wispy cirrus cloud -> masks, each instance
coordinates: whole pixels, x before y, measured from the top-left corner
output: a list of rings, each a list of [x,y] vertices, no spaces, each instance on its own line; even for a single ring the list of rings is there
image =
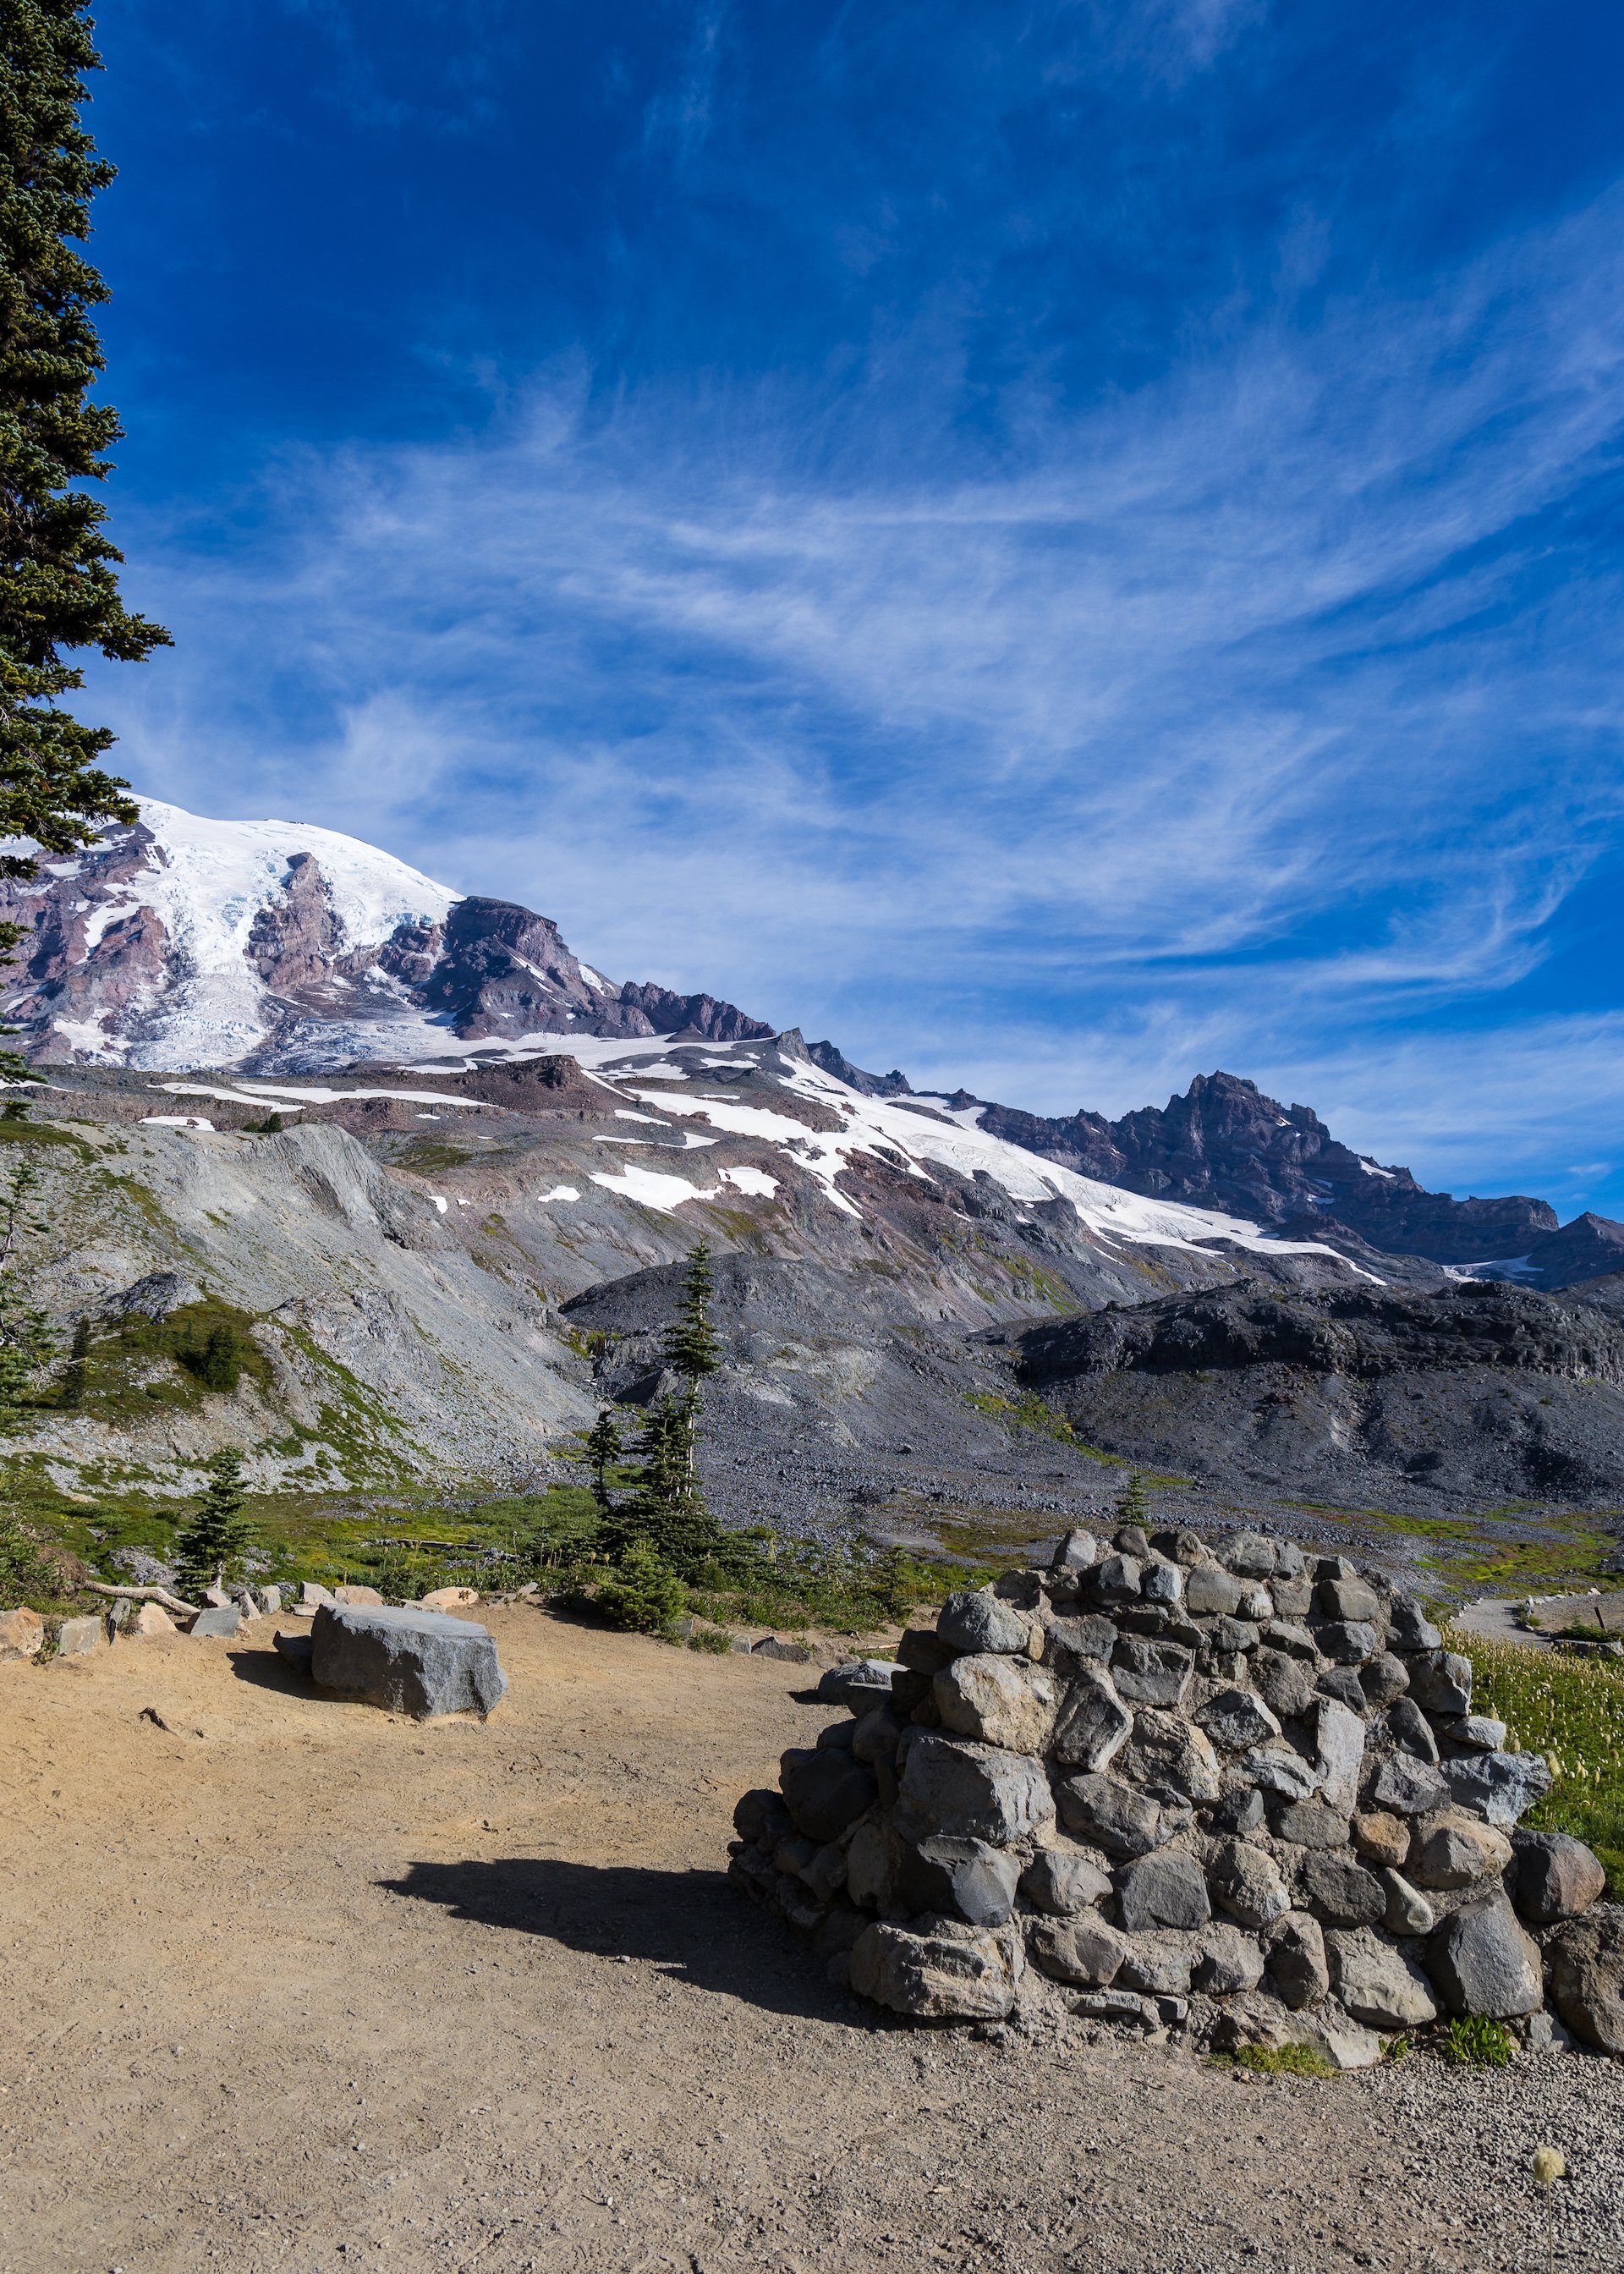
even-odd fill
[[[911,430],[906,373],[809,443],[816,407],[789,387],[645,383],[605,400],[583,369],[560,366],[488,431],[439,446],[303,453],[282,460],[225,530],[140,530],[139,594],[177,629],[178,652],[136,688],[110,676],[102,697],[141,785],[207,810],[282,809],[380,840],[451,883],[541,905],[603,965],[728,992],[770,1017],[837,1032],[848,1049],[1049,1108],[1138,1103],[1219,1059],[1348,1114],[1373,1149],[1412,1129],[1418,1167],[1484,1178],[1564,1135],[1458,1103],[1489,1064],[1568,1074],[1579,1134],[1614,1113],[1607,1022],[1415,1041],[1404,1022],[1513,989],[1537,968],[1567,894],[1620,838],[1619,574],[1582,526],[1613,472],[1624,407],[1624,232],[1615,195],[1480,255],[1423,298],[1345,297],[1303,324],[1214,328],[1169,374],[1079,410],[1035,401],[1016,442]]]

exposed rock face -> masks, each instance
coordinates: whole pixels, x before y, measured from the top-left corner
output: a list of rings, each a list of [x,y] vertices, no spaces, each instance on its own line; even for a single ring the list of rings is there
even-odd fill
[[[1545,2000],[1541,1952],[1527,1923],[1545,1925],[1563,2017],[1589,2041],[1615,2050],[1624,2007],[1624,1914],[1595,1908],[1601,1866],[1577,1841],[1510,1828],[1545,1786],[1545,1763],[1487,1743],[1504,1730],[1471,1713],[1471,1668],[1390,1579],[1254,1532],[1209,1547],[1189,1532],[1124,1526],[1110,1540],[1067,1533],[1048,1570],[1006,1573],[992,1588],[950,1597],[935,1627],[905,1635],[888,1701],[876,1702],[874,1661],[830,1681],[855,1718],[784,1758],[782,1793],[749,1792],[736,1809],[732,1871],[737,1884],[810,1934],[835,1977],[910,2019],[985,2021],[1026,2008],[1176,2034],[1197,2049],[1311,2041],[1342,2067],[1380,2059],[1380,2033],[1425,2029],[1443,2015],[1484,2014],[1521,2025]],[[1126,1696],[1149,1645],[1181,1653],[1176,1685],[1148,1703]],[[1299,1670],[1307,1692],[1277,1713],[1255,1687],[1259,1662],[1276,1656]],[[1369,1695],[1348,1666],[1350,1627],[1366,1631],[1359,1659],[1394,1669]],[[1263,1644],[1290,1627],[1289,1653]]]
[[[808,1055],[813,1063],[863,1095],[885,1097],[913,1096],[912,1086],[898,1068],[883,1076],[872,1074],[853,1065],[831,1042],[824,1041],[808,1045]]]
[[[1432,1292],[1357,1283],[1301,1292],[1242,1282],[1009,1332],[1019,1378],[1070,1417],[1086,1440],[1147,1465],[1178,1465],[1246,1489],[1311,1491],[1369,1502],[1413,1483],[1455,1495],[1596,1498],[1610,1494],[1624,1449],[1624,1326],[1616,1314],[1571,1293],[1557,1299],[1495,1282],[1470,1282]],[[1364,1664],[1360,1620],[1349,1616],[1345,1662]],[[1485,1393],[1495,1399],[1492,1429],[1485,1430]]]
[[[1245,1080],[1220,1072],[1197,1078],[1163,1109],[1144,1108],[1113,1122],[1086,1111],[1052,1120],[997,1105],[986,1108],[981,1125],[1084,1173],[1146,1193],[1285,1224],[1306,1217],[1346,1226],[1375,1248],[1456,1264],[1524,1255],[1537,1239],[1557,1232],[1556,1214],[1544,1201],[1522,1197],[1462,1201],[1424,1191],[1407,1169],[1378,1165],[1338,1142],[1309,1106],[1282,1107]]]

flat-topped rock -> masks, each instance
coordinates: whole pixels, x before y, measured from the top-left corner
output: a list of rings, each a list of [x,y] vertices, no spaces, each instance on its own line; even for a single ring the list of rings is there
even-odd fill
[[[317,1607],[312,1630],[312,1675],[318,1686],[332,1694],[420,1719],[470,1712],[487,1716],[505,1695],[508,1679],[500,1666],[494,1641],[485,1627],[446,1614],[365,1605],[322,1604]]]

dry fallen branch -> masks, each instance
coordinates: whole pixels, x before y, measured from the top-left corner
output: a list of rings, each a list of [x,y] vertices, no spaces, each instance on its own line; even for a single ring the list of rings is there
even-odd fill
[[[132,1600],[154,1600],[165,1608],[190,1617],[197,1615],[199,1606],[188,1602],[163,1586],[154,1585],[121,1586],[91,1581],[85,1583],[87,1590],[114,1598]]]

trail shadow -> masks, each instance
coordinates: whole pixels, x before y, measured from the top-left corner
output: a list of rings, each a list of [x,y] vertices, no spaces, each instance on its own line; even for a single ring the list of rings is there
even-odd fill
[[[863,2027],[873,2026],[858,2000],[825,1981],[822,1959],[780,1923],[756,1911],[718,1870],[673,1871],[627,1865],[593,1866],[561,1859],[515,1857],[492,1860],[409,1864],[402,1877],[377,1883],[405,1897],[441,1906],[460,1918],[554,1940],[583,1954],[645,1961],[708,1992],[733,1995],[778,2013]]]

